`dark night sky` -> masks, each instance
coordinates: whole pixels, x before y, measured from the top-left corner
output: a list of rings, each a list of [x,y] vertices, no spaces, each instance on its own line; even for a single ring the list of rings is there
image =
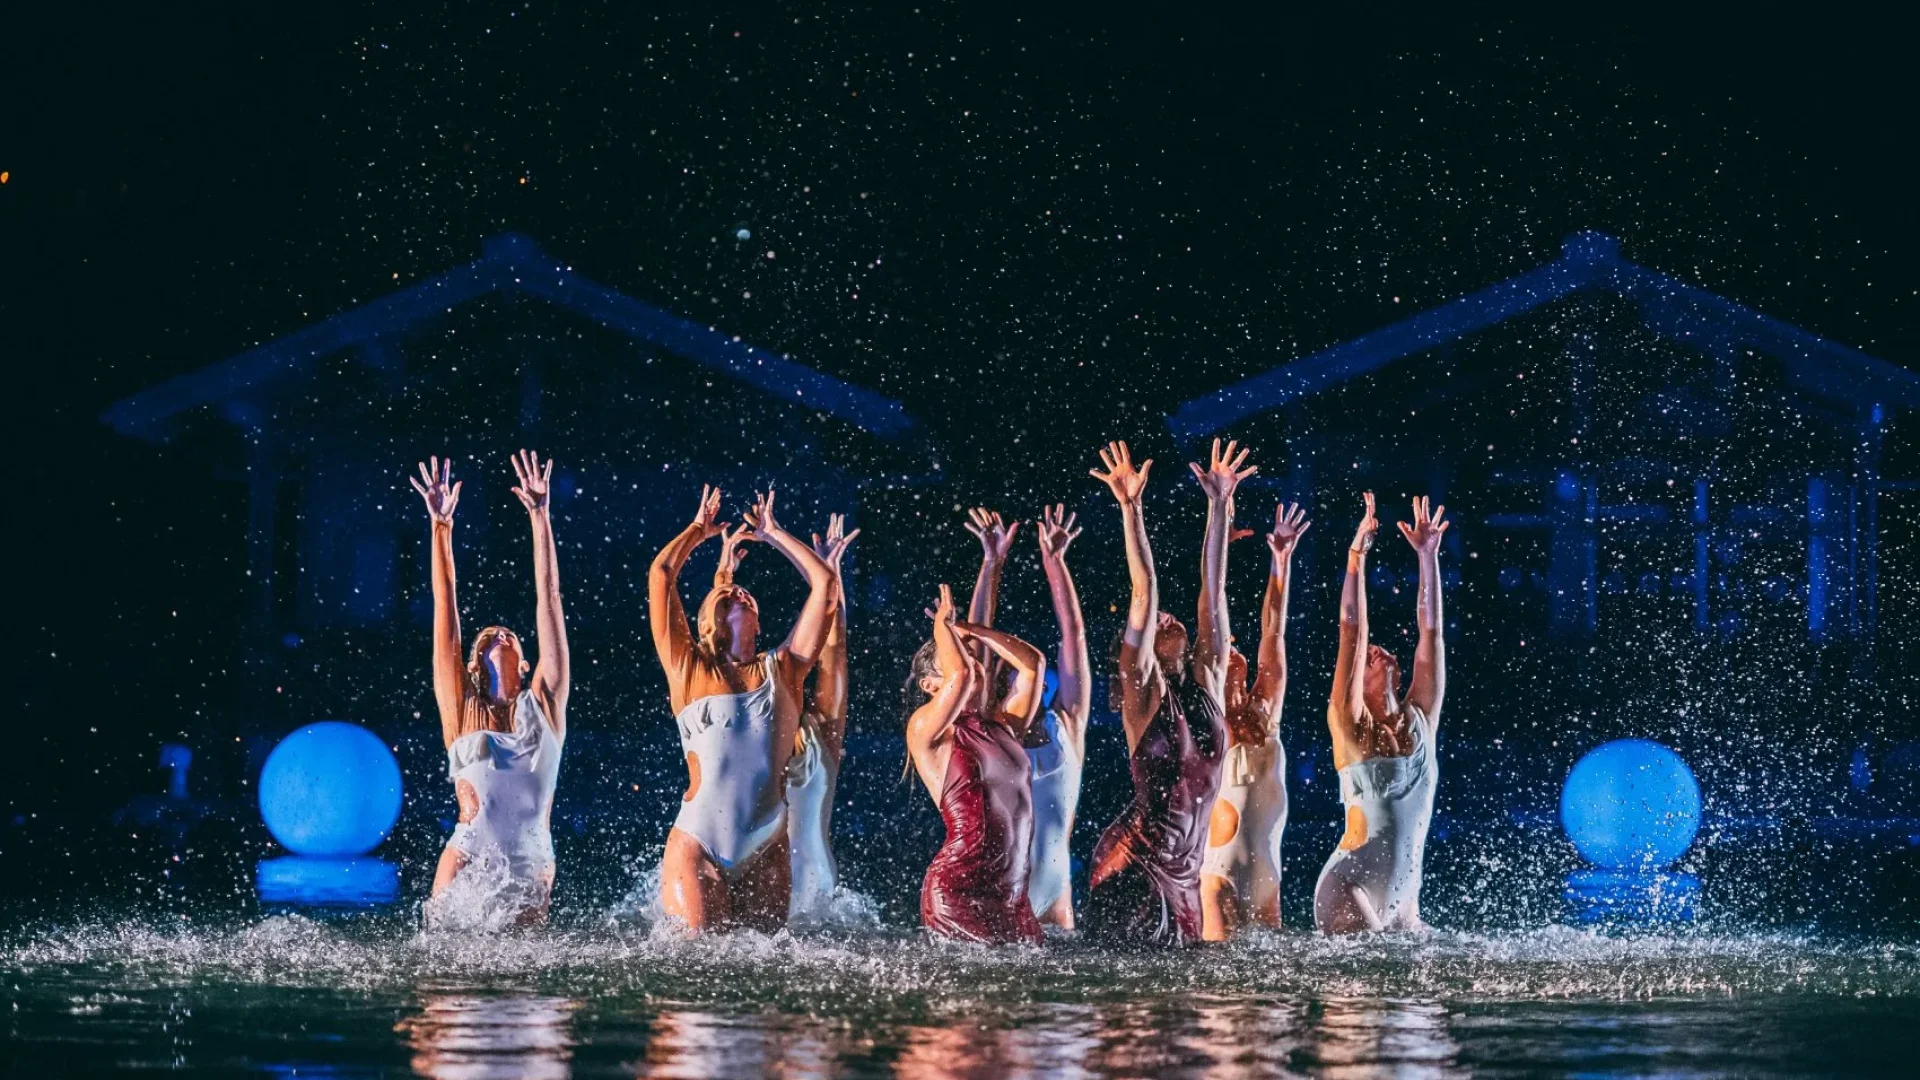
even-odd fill
[[[218,612],[172,622],[198,600],[183,552],[238,540],[236,508],[150,448],[110,437],[95,418],[109,401],[472,258],[487,234],[520,229],[598,280],[902,399],[951,449],[958,492],[984,498],[1006,483],[1005,432],[1022,436],[1010,465],[1042,489],[1083,479],[1090,433],[1162,432],[1166,405],[1550,260],[1569,231],[1596,227],[1622,236],[1628,256],[1900,364],[1920,364],[1910,34],[1866,21],[1664,17],[1603,25],[1208,15],[1182,5],[1044,16],[928,3],[818,17],[810,7],[606,5],[319,5],[319,15],[263,4],[64,11],[71,21],[0,36],[30,43],[0,138],[0,221],[11,266],[4,335],[20,383],[15,518],[37,552],[20,629],[33,722],[74,726],[73,687],[111,684],[119,701],[192,695],[199,638],[172,625],[218,626]],[[722,238],[749,225],[752,244]]]

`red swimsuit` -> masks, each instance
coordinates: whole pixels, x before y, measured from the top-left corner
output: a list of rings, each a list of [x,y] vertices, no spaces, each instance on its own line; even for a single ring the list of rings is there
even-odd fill
[[[1043,935],[1026,895],[1032,825],[1030,762],[1019,740],[1007,726],[970,712],[962,715],[952,727],[952,750],[939,804],[948,835],[925,875],[920,908],[924,925],[937,935],[975,942],[1039,942]]]
[[[1176,686],[1162,682],[1161,704],[1130,756],[1135,797],[1120,817],[1105,830],[1095,850],[1085,924],[1090,936],[1116,942],[1174,945],[1198,944],[1203,931],[1198,882],[1211,811],[1218,793],[1221,763],[1229,742],[1220,702],[1188,681]]]

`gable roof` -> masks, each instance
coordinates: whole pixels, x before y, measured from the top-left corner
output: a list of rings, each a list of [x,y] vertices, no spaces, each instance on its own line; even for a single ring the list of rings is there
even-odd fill
[[[746,343],[741,339],[634,299],[574,272],[523,234],[507,233],[489,238],[479,259],[229,358],[142,390],[110,406],[101,418],[122,434],[151,439],[163,437],[171,420],[192,408],[228,401],[250,388],[310,371],[319,359],[357,345],[376,350],[379,339],[473,299],[496,292],[517,292],[535,296],[773,394],[835,416],[884,439],[897,440],[918,427],[899,402]]]
[[[1177,440],[1207,437],[1244,418],[1320,392],[1404,358],[1485,329],[1551,301],[1586,289],[1607,292],[1638,302],[1646,324],[1667,337],[1723,355],[1745,347],[1779,358],[1793,382],[1812,393],[1865,407],[1920,407],[1920,375],[1772,318],[1763,313],[1622,258],[1618,239],[1596,231],[1581,231],[1566,238],[1561,256],[1551,263],[1346,342],[1293,361],[1184,403],[1167,421]]]

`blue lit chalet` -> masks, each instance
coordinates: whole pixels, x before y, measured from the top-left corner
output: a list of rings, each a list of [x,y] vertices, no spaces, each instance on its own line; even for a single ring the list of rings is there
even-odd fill
[[[929,475],[931,453],[922,428],[893,400],[589,281],[521,235],[493,237],[476,261],[120,401],[103,418],[125,435],[206,446],[221,469],[245,477],[247,625],[243,638],[244,677],[235,686],[242,730],[268,731],[328,715],[350,715],[385,726],[417,706],[394,688],[416,690],[428,616],[424,519],[403,479],[415,461],[433,453],[451,454],[466,485],[458,512],[461,591],[468,617],[532,628],[524,514],[509,494],[508,452],[536,447],[557,460],[555,504],[575,656],[622,670],[651,670],[644,618],[645,568],[658,546],[685,524],[703,480],[724,486],[730,515],[760,486],[778,481],[784,518],[796,531],[820,528],[831,509],[858,513],[861,494],[877,482]],[[759,577],[776,607],[784,605],[785,567],[761,552]],[[388,698],[340,701],[342,673],[358,670]],[[848,567],[856,606],[886,586]],[[709,551],[688,578],[711,572]],[[349,679],[348,699],[373,691]],[[414,663],[403,673],[392,670],[396,656]]]
[[[1496,605],[1481,612],[1529,634],[1576,642],[1602,626],[1729,635],[1792,618],[1815,640],[1871,644],[1878,615],[1883,500],[1912,497],[1912,479],[1882,477],[1883,461],[1911,460],[1911,410],[1920,405],[1920,376],[1624,259],[1615,238],[1585,231],[1567,239],[1561,257],[1537,269],[1184,403],[1168,420],[1183,446],[1229,432],[1260,447],[1286,444],[1293,459],[1271,485],[1314,504],[1335,532],[1349,527],[1353,493],[1370,484],[1396,501],[1404,491],[1431,490],[1455,507],[1476,551],[1452,566]],[[1915,570],[1905,563],[1885,567],[1905,579]]]

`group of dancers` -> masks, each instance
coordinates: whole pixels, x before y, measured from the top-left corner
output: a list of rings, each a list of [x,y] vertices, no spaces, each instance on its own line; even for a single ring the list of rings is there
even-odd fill
[[[983,560],[963,619],[947,584],[927,611],[931,636],[910,660],[906,741],[910,766],[941,813],[947,835],[922,881],[921,920],[935,936],[977,942],[1041,942],[1045,923],[1107,942],[1177,946],[1223,940],[1249,926],[1277,927],[1287,795],[1279,722],[1287,681],[1285,637],[1293,551],[1310,525],[1299,506],[1280,505],[1265,539],[1270,556],[1255,666],[1233,644],[1225,586],[1229,547],[1254,531],[1234,528],[1235,490],[1256,471],[1236,443],[1215,441],[1208,465],[1189,465],[1208,501],[1195,632],[1163,609],[1142,504],[1152,460],[1135,464],[1124,441],[1107,445],[1093,471],[1118,501],[1132,589],[1125,623],[1113,641],[1110,699],[1125,728],[1134,797],[1094,847],[1086,903],[1075,915],[1069,848],[1084,766],[1092,687],[1086,628],[1066,553],[1081,529],[1061,504],[1044,510],[1034,528],[1060,634],[1051,693],[1044,651],[993,626],[1002,574],[1021,524],[976,508],[966,526],[982,542]],[[841,562],[859,533],[837,515],[806,543],[779,524],[772,490],[758,496],[738,526],[721,522],[721,491],[707,486],[692,520],[651,563],[648,616],[686,759],[688,782],[660,864],[660,913],[690,934],[737,927],[767,930],[827,914],[839,882],[830,829],[848,708],[847,633]],[[482,629],[463,659],[451,530],[461,485],[438,457],[420,465],[416,487],[431,517],[435,691],[460,817],[437,868],[427,912],[430,923],[537,924],[547,918],[555,867],[549,822],[563,745],[570,670],[548,502],[552,463],[524,450],[513,456],[516,494],[532,521],[539,661],[507,627]],[[1434,745],[1445,680],[1439,549],[1448,522],[1421,497],[1399,529],[1418,557],[1417,648],[1405,692],[1396,658],[1369,639],[1365,569],[1379,526],[1372,492],[1348,550],[1328,719],[1347,827],[1314,889],[1314,925],[1324,933],[1420,928],[1421,865],[1438,776]],[[762,650],[758,603],[735,579],[751,542],[772,547],[806,579],[808,597],[784,641]],[[712,587],[689,622],[678,581],[693,551],[715,537],[722,543]]]

